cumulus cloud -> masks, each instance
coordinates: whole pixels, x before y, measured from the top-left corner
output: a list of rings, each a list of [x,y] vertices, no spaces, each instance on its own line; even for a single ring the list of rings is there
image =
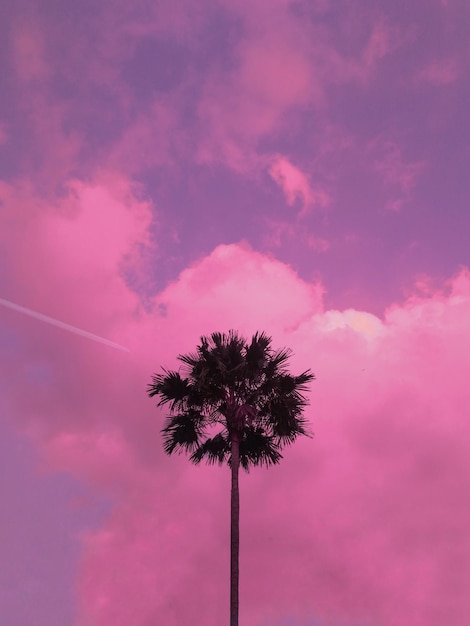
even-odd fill
[[[226,618],[228,597],[229,474],[227,468],[191,467],[185,458],[163,456],[159,431],[163,414],[151,405],[144,392],[151,374],[162,365],[173,367],[176,354],[192,349],[201,333],[234,327],[247,335],[260,327],[273,335],[275,345],[293,347],[292,370],[311,367],[318,376],[312,387],[309,415],[316,438],[298,442],[278,467],[242,475],[241,620],[249,626],[273,623],[287,615],[330,623],[369,623],[384,626],[435,626],[460,622],[470,609],[467,591],[470,580],[468,528],[470,507],[465,496],[470,485],[470,465],[467,448],[469,395],[466,366],[470,344],[470,274],[465,270],[448,282],[448,288],[395,304],[382,320],[364,311],[324,311],[321,286],[302,281],[291,268],[244,245],[220,246],[181,273],[177,280],[152,299],[152,311],[145,310],[122,275],[122,264],[138,262],[138,244],[146,241],[151,210],[122,179],[110,178],[87,184],[77,182],[55,206],[41,206],[31,215],[32,197],[3,189],[2,244],[7,252],[11,274],[7,287],[9,297],[34,306],[130,346],[128,355],[6,312],[1,321],[18,340],[18,348],[1,367],[7,390],[5,403],[18,429],[30,432],[50,467],[66,469],[111,493],[116,504],[100,529],[83,537],[81,568],[76,582],[81,604],[77,626],[176,624],[190,623],[196,613],[203,624],[215,626]]]
[[[316,183],[316,173],[298,167],[310,153],[345,204],[334,223],[349,232],[351,192],[375,207],[375,190],[357,176],[356,159],[375,170],[395,211],[409,199],[424,165],[405,156],[420,153],[416,140],[429,130],[427,116],[413,117],[414,106],[398,121],[389,93],[408,99],[409,71],[418,85],[457,86],[461,71],[457,20],[438,30],[431,10],[427,31],[442,35],[442,46],[455,31],[449,56],[429,62],[416,75],[412,54],[431,60],[426,38],[416,47],[412,32],[421,32],[419,18],[386,11],[391,18],[381,18],[365,4],[281,0],[145,1],[114,0],[99,7],[58,10],[53,3],[41,13],[11,2],[6,15],[5,120],[0,123],[0,145],[6,152],[6,181],[0,181],[0,300],[26,307],[33,315],[19,315],[19,309],[0,307],[2,410],[18,431],[28,434],[42,456],[42,468],[65,471],[111,497],[112,509],[99,528],[81,537],[81,558],[75,584],[81,607],[75,626],[189,624],[197,614],[202,624],[218,626],[228,617],[229,479],[227,468],[194,468],[183,458],[164,457],[160,432],[164,413],[151,404],[144,391],[154,370],[177,365],[176,354],[192,350],[202,333],[235,328],[248,335],[261,328],[273,336],[274,345],[293,347],[292,370],[313,369],[318,377],[312,386],[310,416],[316,439],[297,442],[279,467],[242,476],[242,622],[248,626],[284,625],[288,616],[310,623],[426,626],[459,625],[470,612],[469,524],[468,385],[470,278],[467,269],[452,278],[443,291],[424,281],[415,295],[390,307],[382,319],[362,310],[325,310],[322,295],[329,285],[301,279],[290,266],[241,242],[218,246],[201,257],[199,241],[233,241],[233,233],[214,225],[213,205],[236,189],[240,194],[240,232],[272,249],[287,243],[306,253],[305,275],[316,275],[311,259],[346,238],[343,231],[332,241],[306,229],[306,214],[329,204],[329,194]],[[149,298],[146,280],[165,283],[164,252],[149,265],[152,227],[159,213],[126,176],[148,181],[152,193],[167,206],[167,232],[181,226],[178,255],[192,261],[163,290]],[[285,222],[269,212],[267,171],[296,217]],[[401,146],[383,135],[366,145],[378,120],[366,113],[373,109],[409,141]],[[368,225],[350,237],[372,241],[384,224]],[[205,206],[207,231],[192,235],[198,209]],[[24,514],[24,537],[37,536],[38,520]],[[41,523],[41,545],[57,545],[46,524]],[[113,350],[89,338],[103,337],[131,352]],[[429,118],[440,119],[440,100],[429,101]],[[32,580],[21,575],[32,562],[21,558],[17,579]],[[382,60],[404,45],[378,75]],[[183,205],[194,200],[192,213]],[[417,242],[417,229],[407,235]]]

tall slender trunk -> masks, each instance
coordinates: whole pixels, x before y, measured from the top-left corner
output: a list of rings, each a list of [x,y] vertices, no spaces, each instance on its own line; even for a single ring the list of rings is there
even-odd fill
[[[239,600],[239,501],[239,436],[237,432],[233,432],[231,439],[231,535],[230,574],[230,626],[238,626]]]

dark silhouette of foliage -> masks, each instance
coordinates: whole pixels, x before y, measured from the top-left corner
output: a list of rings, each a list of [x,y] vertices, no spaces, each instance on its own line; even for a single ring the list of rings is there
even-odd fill
[[[247,472],[252,466],[277,464],[282,458],[280,450],[283,446],[292,444],[299,435],[309,435],[303,413],[307,400],[304,395],[315,376],[308,370],[296,376],[288,372],[287,365],[291,352],[287,349],[275,351],[271,348],[272,339],[263,332],[254,333],[250,343],[234,330],[226,334],[217,332],[202,338],[195,352],[177,357],[183,364],[179,371],[166,370],[153,376],[148,388],[149,397],[159,397],[158,406],[169,405],[169,413],[162,431],[165,452],[169,454],[185,452],[196,465],[203,460],[210,464],[226,464],[230,465],[232,478],[231,507],[231,593],[230,626],[238,626],[238,602],[239,504],[238,473],[240,464]]]

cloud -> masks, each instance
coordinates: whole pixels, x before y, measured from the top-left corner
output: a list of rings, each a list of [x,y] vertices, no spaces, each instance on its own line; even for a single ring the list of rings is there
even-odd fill
[[[437,86],[449,85],[458,80],[461,74],[459,66],[455,59],[441,59],[427,64],[416,76],[415,83],[419,85],[426,84]]]
[[[0,123],[0,145],[3,145],[7,143],[9,139],[6,124]]]
[[[128,351],[127,349],[120,345],[88,332],[82,329],[70,325],[36,311],[30,309],[4,299],[0,297],[0,305],[11,309],[15,311],[29,316],[57,327],[98,342],[120,350]]]
[[[386,185],[397,190],[396,197],[389,200],[386,207],[390,210],[399,211],[410,200],[411,194],[419,177],[426,165],[424,161],[406,161],[402,153],[401,147],[395,142],[384,137],[378,137],[369,142],[368,149],[373,158],[373,167],[380,175]]]
[[[181,146],[184,142],[183,132],[178,127],[179,122],[176,110],[179,105],[161,101],[152,104],[147,111],[139,115],[123,130],[122,134],[104,157],[109,168],[123,173],[129,176],[134,176],[152,167],[159,167],[172,165],[175,160],[175,153],[182,152]]]
[[[390,29],[384,21],[379,21],[373,24],[369,38],[363,50],[361,62],[362,70],[357,73],[366,82],[375,71],[380,62],[392,49]]]
[[[71,183],[61,199],[53,204],[34,194],[27,185],[12,187],[4,185],[1,191],[3,206],[0,244],[9,270],[2,279],[2,297],[70,325],[132,349],[127,341],[130,328],[139,323],[139,299],[126,283],[126,271],[130,264],[139,270],[139,252],[146,244],[151,216],[149,204],[135,198],[134,192],[125,181],[115,176],[103,177],[100,183],[87,184],[76,181]],[[86,364],[91,357],[97,368],[101,367],[126,367],[126,353],[115,351],[63,330],[2,308],[2,319],[9,329],[10,337],[24,347],[11,355],[8,365],[10,376],[19,376],[12,381],[10,401],[17,406],[24,405],[23,419],[18,427],[46,439],[72,422],[79,431],[90,429],[104,405],[103,382]],[[78,399],[82,383],[96,398],[83,415],[83,404]],[[33,407],[22,392],[21,380],[30,385],[34,398]],[[57,390],[51,403],[46,382]],[[117,359],[107,352],[119,354]]]
[[[324,253],[331,249],[331,243],[329,240],[308,232],[300,220],[292,221],[268,220],[266,222],[265,234],[263,239],[263,243],[267,250],[279,248],[286,243],[298,245],[303,244],[318,253]]]
[[[318,237],[314,235],[309,235],[307,238],[307,244],[309,248],[317,252],[322,253],[326,252],[330,249],[331,245],[328,240],[321,237]]]
[[[44,34],[36,18],[31,19],[31,15],[29,19],[18,19],[12,31],[11,40],[13,55],[13,65],[19,80],[26,83],[42,81],[50,76],[50,67],[48,63],[45,47]]]
[[[445,622],[457,624],[469,613],[470,543],[468,539],[470,470],[466,411],[470,400],[467,366],[469,349],[470,273],[464,269],[445,287],[391,306],[382,320],[365,311],[324,311],[321,286],[302,281],[289,266],[240,244],[219,247],[182,272],[177,280],[152,299],[152,311],[145,310],[123,275],[122,266],[139,262],[138,246],[147,240],[152,209],[125,180],[114,176],[87,183],[76,181],[54,206],[38,202],[27,190],[2,189],[4,209],[0,231],[10,273],[3,286],[10,297],[126,345],[133,351],[126,355],[5,310],[0,323],[9,330],[17,346],[0,364],[6,392],[4,403],[18,430],[29,431],[49,467],[69,471],[112,495],[115,506],[100,528],[83,537],[81,567],[76,584],[82,605],[77,626],[176,624],[190,623],[195,613],[207,626],[219,625],[227,613],[229,477],[227,468],[192,467],[184,457],[164,457],[159,431],[163,414],[146,398],[145,386],[161,365],[174,367],[176,354],[192,349],[201,333],[235,327],[247,335],[260,327],[273,335],[275,346],[287,345],[294,349],[293,372],[310,366],[316,374],[308,413],[316,437],[296,443],[278,467],[242,475],[241,620],[249,626],[257,626],[285,615],[328,623],[371,623],[383,626],[440,626]]]
[[[314,15],[316,7],[308,10],[293,11],[291,3],[281,1],[273,5],[259,1],[250,3],[224,3],[229,17],[237,20],[237,36],[230,55],[230,63],[215,65],[205,78],[201,97],[197,107],[199,120],[204,132],[200,140],[197,158],[200,163],[221,162],[240,173],[250,173],[255,166],[258,170],[265,164],[259,146],[265,137],[278,135],[288,130],[294,116],[303,111],[312,111],[316,114],[324,114],[327,108],[330,89],[354,83],[366,86],[375,74],[377,67],[392,47],[390,29],[383,20],[371,23],[365,33],[361,33],[361,46],[355,55],[343,54],[340,46],[333,43],[334,37]],[[351,37],[346,24],[342,22],[345,37]]]
[[[357,42],[348,29],[346,16],[340,19],[342,42],[336,42],[335,18],[330,26],[322,17],[322,2],[310,7],[284,2],[213,2],[210,9],[203,11],[191,0],[177,4],[163,0],[151,7],[140,1],[131,6],[119,0],[94,12],[49,13],[46,18],[34,13],[17,20],[10,42],[15,74],[13,81],[23,105],[10,135],[22,138],[22,129],[27,128],[28,141],[18,149],[17,159],[20,169],[35,177],[43,186],[53,190],[71,176],[91,176],[91,168],[105,166],[133,176],[145,176],[152,167],[175,166],[185,161],[200,164],[221,164],[251,178],[262,172],[267,164],[262,141],[292,132],[293,119],[301,112],[321,113],[323,126],[331,88],[344,87],[352,83],[367,84],[390,49],[391,31],[383,19],[375,22],[368,17]],[[354,39],[354,54],[343,52],[343,43]],[[205,35],[209,31],[222,33],[215,41]],[[175,76],[161,87],[162,77]]]
[[[304,216],[311,209],[316,206],[324,207],[328,205],[330,201],[329,195],[323,190],[313,188],[306,174],[296,167],[285,157],[278,155],[270,167],[269,172],[274,181],[280,186],[284,193],[287,202],[289,206],[294,206],[298,200],[301,205],[300,216]]]
[[[241,245],[221,245],[216,248],[213,253],[190,268],[183,271],[178,281],[167,287],[158,297],[155,304],[165,311],[165,324],[185,325],[185,332],[191,331],[195,341],[202,334],[210,332],[216,326],[222,324],[227,330],[232,324],[246,333],[254,332],[261,327],[269,332],[280,331],[285,332],[301,323],[303,317],[313,311],[322,309],[322,284],[309,284],[298,281],[295,272],[284,264]],[[187,302],[195,302],[189,317],[187,308]],[[259,291],[259,283],[264,284],[264,290]],[[210,317],[206,316],[209,308],[212,312]],[[284,298],[279,299],[280,289]]]

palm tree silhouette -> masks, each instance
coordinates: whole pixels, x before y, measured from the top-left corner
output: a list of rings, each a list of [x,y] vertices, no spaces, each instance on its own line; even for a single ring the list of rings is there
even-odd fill
[[[158,406],[169,404],[170,414],[162,431],[165,453],[183,452],[190,453],[190,460],[196,464],[204,459],[210,464],[226,462],[231,469],[231,547],[230,570],[230,626],[238,626],[239,594],[239,465],[248,471],[251,466],[277,464],[282,457],[280,450],[284,445],[292,444],[299,435],[308,435],[302,409],[309,403],[303,394],[314,377],[309,369],[295,377],[288,372],[286,365],[291,353],[287,348],[276,351],[271,348],[272,339],[263,332],[254,333],[250,343],[233,329],[227,334],[217,332],[202,338],[194,353],[177,356],[183,364],[182,372],[163,369],[163,374],[154,374],[147,390],[150,397],[159,396]]]

